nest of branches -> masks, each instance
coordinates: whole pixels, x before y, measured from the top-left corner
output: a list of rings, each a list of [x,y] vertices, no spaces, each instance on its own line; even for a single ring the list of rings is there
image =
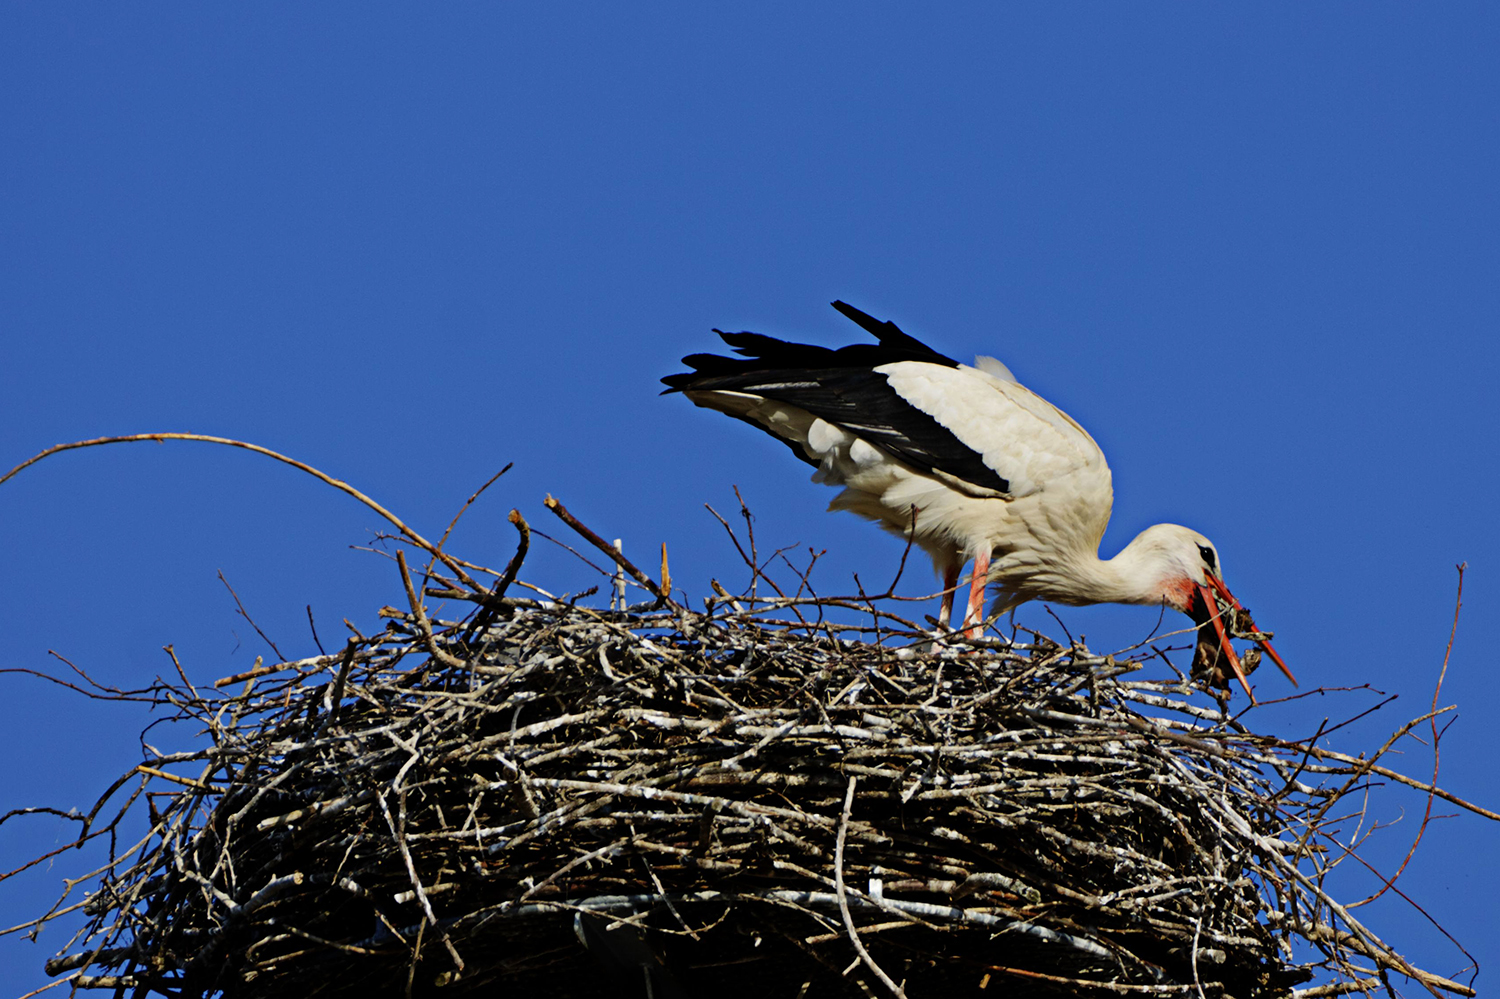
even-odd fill
[[[201,749],[147,757],[118,780],[84,821],[83,841],[145,819],[146,835],[111,856],[35,926],[79,906],[88,922],[47,969],[78,988],[223,997],[495,994],[497,987],[548,996],[1142,995],[1311,997],[1383,989],[1396,973],[1440,995],[1474,992],[1412,966],[1325,891],[1324,878],[1348,852],[1336,847],[1375,776],[1453,798],[1379,765],[1381,751],[1358,757],[1250,732],[1188,679],[1138,655],[1097,656],[1076,643],[936,640],[883,599],[717,593],[700,611],[673,602],[665,575],[656,583],[549,499],[549,506],[655,598],[607,610],[511,594],[530,531],[516,512],[521,548],[493,582],[402,526],[404,538],[435,557],[418,584],[397,553],[408,607],[382,610],[388,627],[328,655],[262,666],[200,690],[182,674],[143,693],[173,718],[202,730]],[[423,597],[471,609],[456,622],[432,616]]]

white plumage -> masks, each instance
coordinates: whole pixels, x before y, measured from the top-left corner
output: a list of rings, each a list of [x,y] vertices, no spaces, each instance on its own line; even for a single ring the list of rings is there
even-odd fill
[[[966,561],[975,561],[963,627],[977,635],[986,581],[996,587],[995,613],[1035,598],[1070,604],[1110,602],[1171,606],[1209,629],[1248,694],[1249,687],[1222,620],[1246,613],[1224,584],[1216,550],[1204,536],[1184,527],[1160,523],[1142,532],[1114,558],[1101,561],[1097,552],[1112,508],[1111,475],[1103,454],[1087,432],[1062,411],[1018,383],[1003,363],[985,356],[966,366],[843,302],[833,306],[876,336],[879,344],[858,344],[834,350],[748,333],[718,333],[744,359],[697,353],[683,359],[694,370],[662,379],[696,403],[748,422],[786,442],[797,456],[817,468],[812,479],[841,489],[829,509],[848,510],[875,521],[927,551],[945,584],[941,620],[948,621],[958,574]],[[1256,640],[1290,678],[1290,671],[1263,637]]]

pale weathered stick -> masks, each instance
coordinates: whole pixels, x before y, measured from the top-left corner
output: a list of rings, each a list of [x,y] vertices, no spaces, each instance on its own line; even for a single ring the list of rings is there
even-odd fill
[[[840,912],[848,936],[861,962],[899,999],[906,999],[904,989],[890,978],[888,974],[875,962],[861,940],[849,908],[843,876],[843,861],[845,841],[855,793],[857,777],[849,776],[836,838],[834,862],[834,876]]]

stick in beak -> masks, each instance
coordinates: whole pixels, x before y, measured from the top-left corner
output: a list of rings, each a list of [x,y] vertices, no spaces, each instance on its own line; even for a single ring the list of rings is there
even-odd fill
[[[1212,574],[1208,574],[1208,581],[1215,591],[1232,607],[1239,612],[1249,621],[1249,614],[1228,589],[1221,579]],[[1287,665],[1266,639],[1256,639],[1256,643],[1273,660],[1294,686],[1300,686]],[[1221,626],[1219,631],[1221,638],[1225,635]],[[1208,606],[1213,609],[1214,605],[1210,600]],[[1231,656],[1231,662],[1235,661]]]

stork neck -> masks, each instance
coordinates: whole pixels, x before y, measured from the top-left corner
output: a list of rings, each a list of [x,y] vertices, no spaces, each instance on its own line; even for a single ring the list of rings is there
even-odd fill
[[[1079,596],[1088,602],[1142,604],[1175,603],[1168,583],[1171,572],[1162,552],[1146,538],[1144,531],[1113,558],[1086,557],[1073,567],[1075,578],[1073,582]]]

